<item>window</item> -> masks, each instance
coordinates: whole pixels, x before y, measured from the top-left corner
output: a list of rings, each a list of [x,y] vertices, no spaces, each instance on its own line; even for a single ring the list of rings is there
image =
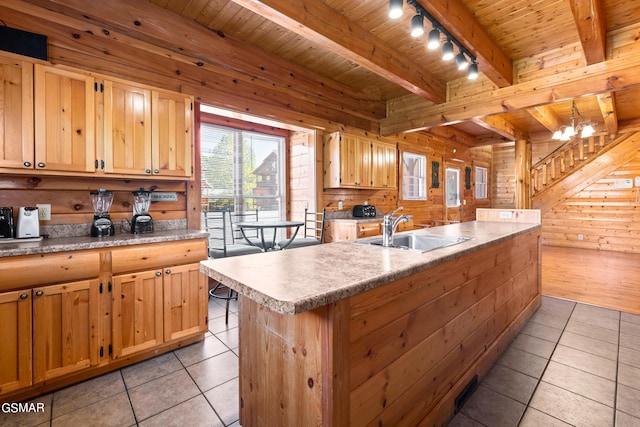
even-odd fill
[[[475,199],[487,199],[487,168],[483,167],[475,167]]]
[[[460,198],[460,170],[456,168],[446,168],[446,207],[457,207],[461,205]]]
[[[284,137],[238,130],[210,124],[201,123],[202,196],[209,210],[229,209],[237,213],[259,210],[259,219],[284,219],[285,213],[284,159],[285,147]]]
[[[404,200],[426,200],[426,156],[407,152],[403,152],[402,196]]]

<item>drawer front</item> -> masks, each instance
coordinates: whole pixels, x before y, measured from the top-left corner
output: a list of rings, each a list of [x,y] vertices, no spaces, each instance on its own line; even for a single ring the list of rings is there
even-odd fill
[[[381,222],[373,222],[371,223],[366,223],[358,224],[358,238],[362,237],[375,236],[381,234]]]
[[[129,272],[149,270],[175,265],[189,264],[208,259],[207,250],[207,243],[205,239],[196,239],[194,240],[176,241],[172,242],[151,244],[121,248],[115,248],[112,252],[112,275],[120,274]]]
[[[75,251],[62,253],[21,256],[17,257],[9,257],[0,261],[0,291],[23,288],[29,288],[37,285],[61,283],[99,277],[100,267],[100,251]]]

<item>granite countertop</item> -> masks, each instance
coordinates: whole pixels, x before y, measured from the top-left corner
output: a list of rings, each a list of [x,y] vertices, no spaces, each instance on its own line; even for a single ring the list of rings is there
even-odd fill
[[[200,262],[202,272],[273,311],[285,314],[296,314],[329,304],[433,267],[448,261],[514,237],[540,228],[540,224],[524,223],[482,222],[474,221],[395,234],[413,233],[473,238],[465,242],[423,253],[355,244],[351,242],[338,242],[300,248],[205,261]]]
[[[208,233],[198,230],[183,229],[179,230],[160,231],[147,234],[134,234],[120,233],[110,237],[103,237],[99,238],[87,236],[77,237],[54,238],[44,239],[40,241],[22,242],[15,240],[10,242],[0,243],[0,257],[27,255],[59,252],[77,250],[102,248],[172,241],[204,238],[208,237]]]

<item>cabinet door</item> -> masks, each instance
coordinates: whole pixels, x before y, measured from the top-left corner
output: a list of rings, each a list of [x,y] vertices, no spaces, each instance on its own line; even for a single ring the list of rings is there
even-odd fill
[[[96,331],[98,327],[99,281],[95,279],[42,287],[33,289],[33,319],[34,383],[87,368],[98,363],[99,353]]]
[[[0,57],[0,168],[33,169],[34,154],[33,69],[33,64],[23,61]]]
[[[151,114],[151,91],[121,82],[104,81],[104,142],[105,172],[130,175],[151,175],[151,155],[152,137]]]
[[[0,293],[0,395],[31,384],[32,341],[31,337],[32,321],[31,290]]]
[[[47,66],[35,64],[35,169],[42,170],[77,172],[95,172],[95,108],[94,103],[95,93],[93,77]]]
[[[372,142],[372,186],[376,188],[392,188],[396,187],[396,150],[395,145],[378,142]]]
[[[207,293],[205,276],[199,271],[199,263],[165,268],[163,273],[164,301],[164,338],[165,342],[208,330],[207,329],[208,292]]]
[[[191,98],[183,94],[153,90],[152,95],[152,174],[161,176],[192,177],[193,152],[192,148],[193,132],[193,116],[192,111],[193,103]]]
[[[158,270],[117,276],[113,277],[112,307],[113,317],[113,334],[112,332],[114,358],[124,357],[136,352],[152,348],[163,343],[163,312],[162,271]]]
[[[367,187],[371,186],[371,143],[367,140],[348,135],[342,135],[340,142],[340,186],[347,187]]]

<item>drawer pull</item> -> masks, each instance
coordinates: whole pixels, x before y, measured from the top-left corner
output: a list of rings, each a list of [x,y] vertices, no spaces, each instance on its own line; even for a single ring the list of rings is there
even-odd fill
[[[160,277],[162,274],[159,270],[155,275],[158,277]]]
[[[170,269],[166,269],[168,270],[165,270],[165,274],[171,274],[171,270]]]
[[[46,166],[45,163],[41,162],[40,162],[36,165],[40,168],[44,168]]]
[[[31,168],[31,162],[27,162],[29,161],[23,163],[24,166],[29,168],[30,166]]]
[[[45,293],[41,290],[37,290],[39,291],[36,291],[35,295],[38,297],[42,296]]]
[[[24,293],[20,294],[19,298],[23,300],[27,298],[28,298],[28,294],[27,293]]]

